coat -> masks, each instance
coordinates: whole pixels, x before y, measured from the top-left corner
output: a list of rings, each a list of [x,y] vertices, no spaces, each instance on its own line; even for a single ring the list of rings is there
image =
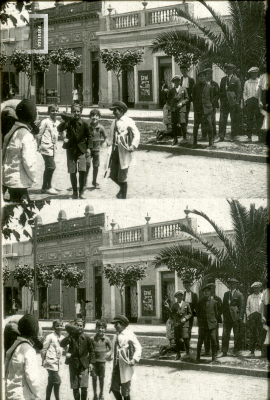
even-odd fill
[[[212,80],[210,82],[210,86],[212,87],[213,95],[212,104],[214,109],[220,108],[219,107],[220,89],[218,83]]]
[[[201,110],[200,104],[202,103],[203,111],[205,115],[209,114],[213,111],[213,107],[212,103],[213,99],[213,92],[212,88],[209,84],[205,83],[203,86],[201,83],[196,83],[193,89],[193,100],[194,112],[197,112]]]
[[[194,292],[191,291],[191,295],[192,301],[190,304],[191,309],[193,316],[196,316],[197,307],[198,299],[198,295]],[[184,301],[186,301],[186,293],[187,293],[185,290],[184,295]]]
[[[230,80],[228,83],[228,76],[226,76],[221,79],[220,86],[220,93],[221,107],[224,106],[224,107],[229,106],[234,106],[240,103],[242,93],[241,86],[241,82],[239,78],[235,75],[232,75]]]
[[[133,145],[136,148],[138,148],[140,139],[140,133],[133,120],[125,115],[123,115],[120,119],[114,120],[111,126],[110,135],[112,139],[113,144],[112,149],[112,153],[114,150],[116,142],[118,146],[120,165],[121,169],[125,169],[129,167],[134,161],[134,153],[127,150],[125,146],[121,143],[120,138],[122,138],[127,146]],[[118,133],[115,128],[117,126]]]
[[[10,132],[5,137],[3,147],[3,184],[10,188],[30,188],[35,181],[36,171],[36,154],[37,148],[35,139],[27,125],[16,120]]]
[[[133,344],[135,351],[133,355],[133,359],[137,362],[139,362],[141,355],[141,346],[135,334],[126,327],[120,334],[114,335],[112,343],[112,349],[114,357],[114,365],[116,361],[115,359],[116,343],[118,337],[118,343],[117,350],[119,359],[119,363],[120,375],[121,383],[129,382],[131,379],[134,372],[134,366],[127,364],[123,359],[120,354],[124,351],[129,348],[129,340]]]
[[[203,298],[198,302],[197,316],[198,320],[198,324],[199,328],[210,329],[216,329],[217,327],[218,311],[218,305],[216,301],[211,297],[210,300]]]
[[[6,400],[32,400],[40,398],[40,388],[39,375],[37,372],[39,369],[36,351],[34,350],[32,342],[22,337],[18,337],[14,345],[20,343],[12,355],[13,346],[8,350],[5,363],[7,372],[6,379]]]
[[[186,105],[189,101],[188,91],[180,86],[179,88],[179,92],[178,93],[175,87],[169,90],[167,100],[167,102],[170,107],[171,112],[177,112],[175,111],[182,112],[186,112]],[[181,108],[177,107],[177,105],[181,102],[183,106]]]
[[[94,344],[92,340],[88,334],[82,333],[78,337],[74,337],[69,335],[60,341],[60,346],[65,348],[69,344],[69,353],[71,353],[70,362],[70,367],[78,368],[80,364],[86,369],[88,368],[90,363],[95,363],[95,357]],[[76,352],[78,348],[78,353]]]
[[[235,290],[234,294],[233,295],[231,300],[230,297],[231,292],[229,291],[224,294],[223,303],[222,307],[224,319],[224,323],[231,321],[231,320],[236,321],[243,318],[244,314],[244,299],[243,295],[239,290]]]
[[[62,353],[62,348],[60,347],[60,343],[64,338],[63,334],[62,336],[61,334],[59,338],[54,332],[47,336],[43,344],[43,348],[41,352],[43,363],[43,367],[49,370],[55,371],[59,371],[60,361]]]
[[[218,323],[222,323],[222,312],[223,314],[222,307],[222,300],[219,296],[215,295],[214,294],[213,298],[217,303],[217,307],[218,311],[217,320]]]
[[[88,123],[84,119],[79,118],[78,120],[73,119],[68,122],[63,122],[59,124],[57,128],[59,132],[67,131],[66,138],[70,140],[65,144],[65,149],[79,150],[82,154],[86,154],[87,149],[92,149],[93,145],[92,141],[92,137],[90,134]]]
[[[60,124],[59,121],[53,122],[52,118],[47,118],[43,120],[42,121],[39,130],[41,137],[39,149],[38,149],[41,154],[50,156],[54,156],[57,144],[58,138],[58,133],[57,126]]]
[[[187,89],[187,91],[189,99],[189,103],[192,102],[193,102],[193,88],[195,84],[195,80],[192,78],[188,76],[189,86]],[[183,76],[182,76],[180,81],[180,85],[182,86],[183,80]]]
[[[192,316],[192,312],[189,304],[182,301],[181,307],[180,304],[178,302],[173,304],[172,308],[171,309],[171,316],[172,320],[176,323],[180,323],[182,318],[184,318],[187,320],[181,325],[184,327],[189,327],[189,321],[188,321]]]

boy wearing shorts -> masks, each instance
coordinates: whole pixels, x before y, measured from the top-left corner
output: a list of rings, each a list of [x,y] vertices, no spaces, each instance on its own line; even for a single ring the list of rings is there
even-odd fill
[[[99,319],[96,323],[96,335],[92,338],[94,345],[96,362],[94,368],[92,375],[92,382],[94,394],[94,400],[104,400],[103,393],[104,384],[106,359],[108,359],[111,355],[111,348],[112,348],[110,339],[105,335],[106,330],[107,326],[106,322]],[[99,399],[97,393],[97,377],[99,378],[100,392]]]
[[[108,137],[106,133],[105,129],[99,122],[101,115],[100,111],[97,109],[92,109],[89,115],[90,119],[88,123],[89,125],[90,134],[93,139],[93,147],[91,151],[91,154],[93,166],[93,179],[92,184],[95,188],[99,188],[99,184],[97,182],[98,169],[100,164],[100,146],[101,142],[105,142],[108,146]],[[90,169],[91,163],[91,159],[89,155],[86,158],[86,174],[85,185],[86,183],[88,174]]]

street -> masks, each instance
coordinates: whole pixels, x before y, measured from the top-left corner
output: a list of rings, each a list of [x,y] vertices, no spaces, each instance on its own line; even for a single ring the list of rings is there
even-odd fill
[[[128,179],[128,198],[154,197],[163,198],[206,198],[215,197],[238,198],[265,198],[267,194],[266,182],[267,178],[266,164],[241,161],[191,156],[182,156],[165,152],[147,151],[137,151],[136,156],[136,165],[130,167]],[[59,142],[56,157],[56,163],[57,167],[54,173],[52,184],[54,188],[60,190],[59,194],[50,198],[66,199],[70,198],[72,194],[70,180],[67,170],[66,153],[62,146],[62,142]],[[90,199],[115,198],[119,188],[109,179],[104,179],[104,165],[108,149],[102,149],[100,159],[100,165],[98,179],[100,190],[93,190],[92,185],[92,168],[91,168],[85,193],[86,197]],[[31,199],[35,200],[50,197],[45,194],[41,194],[42,180],[44,168],[44,162],[42,157],[38,152],[37,178],[36,183],[29,191]]]
[[[169,367],[163,367],[143,366],[137,365],[132,381],[131,400],[195,400],[260,400],[268,400],[267,396],[268,384],[267,379],[251,377],[246,377],[242,375],[233,375],[210,372],[206,372],[174,369]],[[61,373],[62,383],[60,389],[60,400],[73,400],[72,390],[70,389],[68,365],[61,364]],[[113,400],[114,396],[109,391],[112,362],[106,364],[106,370],[104,396],[105,400]],[[47,381],[47,371],[42,367],[40,367],[41,391],[41,398],[45,398],[45,393]],[[91,381],[89,380],[88,400],[92,400],[93,396]]]

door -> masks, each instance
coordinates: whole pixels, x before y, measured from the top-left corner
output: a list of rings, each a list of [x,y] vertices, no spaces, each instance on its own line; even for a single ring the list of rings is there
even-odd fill
[[[2,85],[1,90],[1,97],[3,101],[8,99],[9,91],[9,72],[1,72],[1,81]]]
[[[174,296],[175,292],[175,280],[174,273],[172,272],[165,272],[161,274],[162,281],[161,279],[162,299],[162,320],[165,324],[168,318],[168,313],[165,308],[164,305],[165,300],[167,299],[170,306],[174,304],[175,300]]]
[[[130,286],[126,286],[125,289],[125,311],[126,315],[130,322],[135,323],[137,323],[138,315],[138,302],[137,287],[136,285],[132,285]]]
[[[122,92],[123,102],[130,108],[134,108],[135,102],[135,92],[134,75],[134,71],[135,70],[131,69],[127,71],[123,71],[122,76]]]
[[[45,92],[44,85],[44,73],[40,72],[37,72],[36,75],[36,95],[37,103],[40,104],[44,104],[44,90]]]
[[[170,57],[160,57],[159,60],[159,105],[162,109],[164,105],[166,100],[161,92],[162,86],[165,82],[166,85],[169,90],[172,86],[171,80],[172,78],[172,62]]]
[[[99,61],[92,61],[92,103],[96,105],[99,103]]]
[[[47,287],[39,287],[38,293],[39,295],[39,318],[42,319],[47,319],[48,317],[48,310],[47,291]]]
[[[95,319],[100,319],[102,316],[102,277],[101,275],[97,275],[96,277],[95,275]]]

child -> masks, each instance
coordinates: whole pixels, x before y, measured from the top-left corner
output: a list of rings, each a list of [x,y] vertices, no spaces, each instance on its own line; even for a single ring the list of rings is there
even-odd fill
[[[99,399],[104,400],[103,394],[105,371],[105,365],[106,359],[111,356],[111,342],[109,338],[105,334],[107,326],[106,322],[99,319],[96,323],[96,329],[97,333],[92,339],[94,343],[95,353],[95,358],[96,360],[94,370],[92,374],[92,380],[94,395],[94,400],[98,400],[97,393],[97,377],[99,377],[100,391]]]
[[[97,109],[92,109],[89,116],[90,117],[89,126],[90,133],[93,139],[93,147],[91,153],[92,160],[93,164],[93,179],[92,183],[95,188],[99,188],[99,184],[97,182],[98,169],[100,164],[100,145],[101,141],[109,145],[108,138],[105,129],[99,122],[101,115],[100,111]],[[86,159],[87,166],[85,183],[86,185],[88,174],[90,169],[91,163],[89,155]]]

